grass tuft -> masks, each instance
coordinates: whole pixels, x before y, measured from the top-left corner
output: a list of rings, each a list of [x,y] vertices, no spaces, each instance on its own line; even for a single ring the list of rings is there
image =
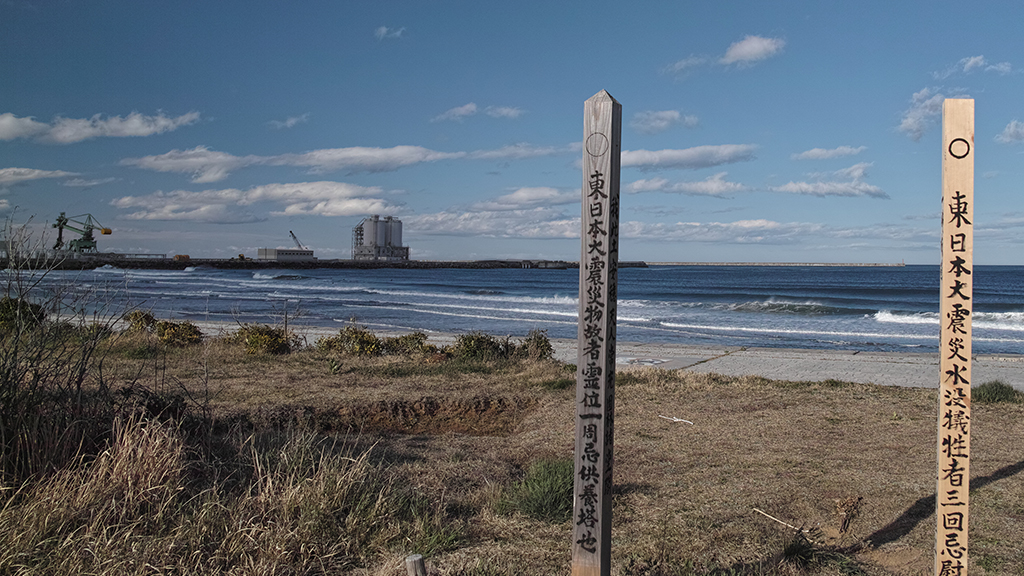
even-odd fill
[[[1024,403],[1024,392],[1017,390],[1011,386],[1000,381],[990,381],[979,386],[973,389],[971,393],[973,402],[984,403],[1013,403],[1017,404]]]
[[[139,573],[155,566],[168,573],[262,573],[287,565],[289,573],[338,573],[367,565],[389,549],[410,545],[428,555],[453,549],[463,538],[463,525],[446,517],[438,507],[398,484],[392,472],[369,461],[369,451],[358,455],[312,434],[293,432],[254,435],[237,443],[231,459],[215,461],[198,458],[174,428],[142,420],[119,422],[113,443],[93,461],[79,464],[13,494],[5,493],[0,511],[0,573],[42,574]]]
[[[571,459],[550,459],[537,461],[530,466],[524,478],[510,489],[499,505],[499,510],[506,513],[514,510],[536,519],[554,523],[565,522],[571,518],[573,502],[573,471],[574,464]]]

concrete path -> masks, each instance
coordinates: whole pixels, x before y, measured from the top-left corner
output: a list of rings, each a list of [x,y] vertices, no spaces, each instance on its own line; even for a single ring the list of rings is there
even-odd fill
[[[939,379],[939,359],[937,354],[918,354],[794,349],[726,348],[694,347],[660,344],[620,343],[617,352],[617,362],[620,369],[645,365],[668,369],[682,369],[704,373],[712,372],[732,376],[756,375],[771,379],[802,381],[817,381],[829,379],[882,385],[937,388]],[[974,386],[998,379],[1024,392],[1024,355],[975,355],[972,364]],[[560,339],[553,342],[558,360],[576,363],[576,341]]]

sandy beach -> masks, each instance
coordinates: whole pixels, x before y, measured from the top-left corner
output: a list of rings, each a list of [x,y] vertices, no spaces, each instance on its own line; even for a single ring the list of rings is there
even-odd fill
[[[891,386],[937,388],[939,381],[939,356],[931,353],[903,353],[773,348],[698,347],[659,343],[619,342],[617,346],[617,363],[621,369],[650,366],[665,369],[682,369],[699,373],[715,373],[731,376],[755,375],[778,380],[808,381],[835,380]],[[974,355],[971,379],[976,386],[996,379],[1024,392],[1024,355],[1006,354]],[[552,339],[556,359],[571,363],[576,363],[577,343],[572,339]],[[293,328],[311,344],[321,337],[335,335],[341,329],[309,326],[298,326]],[[238,325],[224,322],[201,321],[195,322],[207,335],[220,335],[233,331]],[[428,335],[430,343],[441,345],[452,344],[457,335],[430,331]],[[373,330],[380,336],[393,336],[390,332]]]

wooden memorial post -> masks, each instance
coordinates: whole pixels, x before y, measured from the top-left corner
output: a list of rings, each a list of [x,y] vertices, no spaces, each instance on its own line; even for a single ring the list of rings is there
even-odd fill
[[[940,375],[937,456],[937,528],[935,576],[965,576],[967,572],[970,451],[972,270],[973,266],[974,99],[946,99],[943,106],[942,213],[942,258],[940,304]]]
[[[577,369],[575,459],[572,561],[572,576],[609,576],[610,558],[612,515],[612,483],[617,290],[619,179],[621,145],[621,105],[604,90],[584,102],[583,171]]]

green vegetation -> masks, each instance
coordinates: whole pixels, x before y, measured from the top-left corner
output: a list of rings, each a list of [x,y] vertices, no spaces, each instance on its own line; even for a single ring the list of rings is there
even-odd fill
[[[435,346],[427,344],[427,335],[421,332],[416,332],[394,337],[384,338],[381,342],[382,355],[399,355],[410,356],[424,354],[436,354],[440,350]]]
[[[553,348],[545,332],[541,330],[532,330],[525,339],[519,342],[514,341],[510,336],[502,339],[480,332],[473,332],[457,336],[456,341],[447,351],[454,359],[469,361],[519,360],[525,359],[532,360],[549,360],[553,354]]]
[[[1011,386],[1000,381],[990,381],[977,387],[972,390],[972,401],[980,403],[1008,403],[1019,404],[1024,403],[1024,393],[1015,389]]]
[[[541,460],[532,464],[527,471],[525,477],[510,488],[506,496],[499,505],[499,509],[506,512],[515,510],[539,520],[556,523],[568,521],[572,515],[573,497],[573,484],[574,464],[570,458],[550,460]]]
[[[45,319],[46,315],[42,306],[28,301],[20,297],[4,296],[0,301],[0,332],[8,333],[20,330],[28,330],[38,327]]]
[[[384,346],[380,339],[370,331],[361,326],[351,325],[340,330],[337,336],[320,339],[316,345],[317,349],[325,353],[334,353],[357,356],[378,356],[384,353]]]
[[[545,332],[540,330],[533,330],[522,341],[515,341],[511,337],[499,338],[480,332],[457,335],[454,345],[441,348],[427,343],[427,334],[416,332],[395,337],[380,338],[363,326],[351,325],[340,330],[338,335],[320,339],[315,346],[321,353],[368,357],[379,356],[441,356],[463,362],[475,363],[505,360],[551,360],[553,353],[553,348]]]
[[[228,339],[243,345],[246,354],[255,355],[277,355],[288,354],[302,347],[302,341],[298,336],[286,332],[284,328],[258,324],[241,324],[237,331]]]
[[[128,332],[153,332],[156,324],[156,319],[151,313],[141,310],[134,310],[124,315],[123,320],[128,323]]]
[[[154,332],[161,343],[171,346],[176,346],[181,347],[198,344],[202,341],[203,334],[195,324],[187,321],[178,322],[168,321],[160,321],[155,323]]]

